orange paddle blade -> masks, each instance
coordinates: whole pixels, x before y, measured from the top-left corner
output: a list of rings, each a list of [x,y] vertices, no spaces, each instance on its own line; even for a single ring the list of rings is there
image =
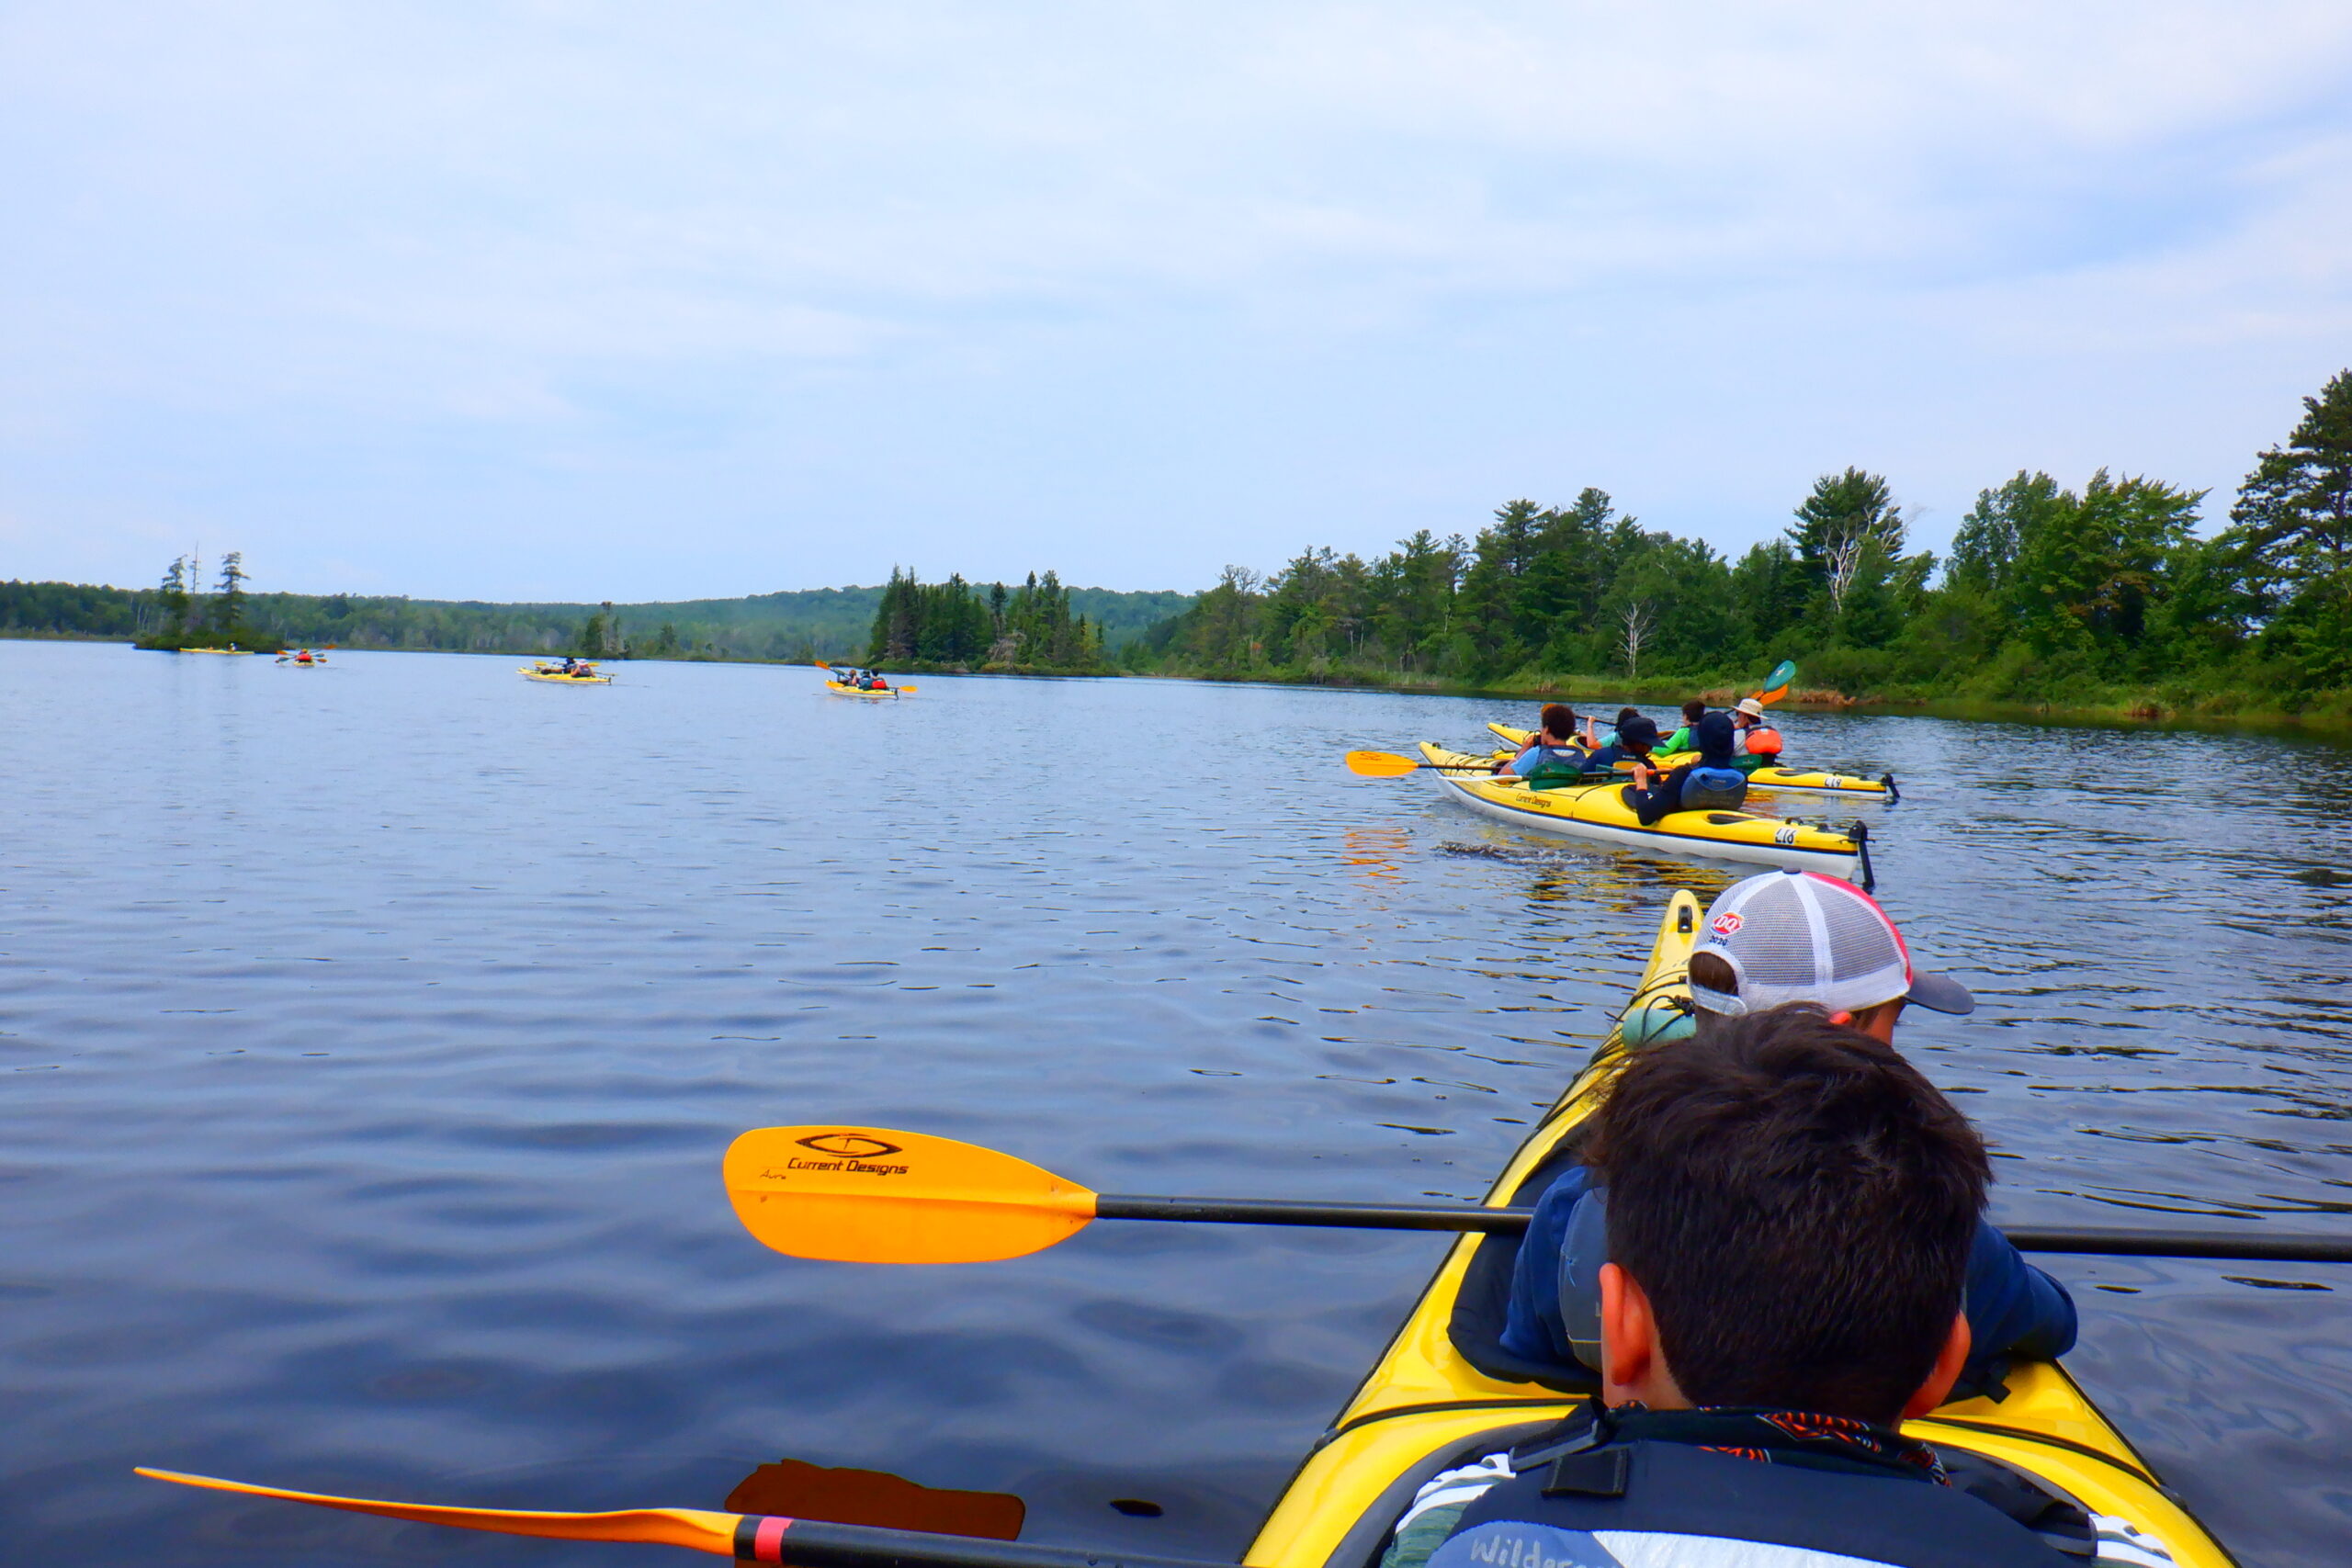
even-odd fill
[[[826,661],[819,659],[816,662],[816,667],[821,670],[830,671],[833,668]]]
[[[1094,1192],[1007,1154],[943,1137],[897,1130],[819,1124],[752,1130],[737,1137],[725,1156],[722,1179],[738,1218],[758,1241],[786,1255],[820,1259],[909,1264],[988,1261],[1023,1256],[1057,1244],[1084,1227],[1095,1214]]]
[[[141,1467],[140,1475],[196,1487],[301,1502],[347,1511],[492,1532],[560,1540],[657,1544],[687,1548],[724,1557],[733,1557],[735,1530],[741,1515],[692,1509],[650,1509],[594,1513],[564,1513],[454,1507],[340,1497]]]
[[[1374,750],[1354,750],[1346,754],[1345,764],[1351,772],[1361,776],[1380,778],[1402,776],[1417,770],[1419,765],[1411,759],[1397,754]]]

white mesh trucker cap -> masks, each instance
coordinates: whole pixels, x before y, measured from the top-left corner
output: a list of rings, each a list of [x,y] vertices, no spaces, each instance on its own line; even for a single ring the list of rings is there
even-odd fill
[[[1692,985],[1691,1001],[1702,1010],[1731,1017],[1791,1002],[1811,1002],[1833,1012],[1860,1010],[1899,998],[1950,1014],[1973,1012],[1974,997],[1955,980],[1914,970],[1901,933],[1871,897],[1849,883],[1815,873],[1791,870],[1746,879],[1718,896],[1707,911],[1695,951],[1712,953],[1728,962],[1738,978],[1738,996]]]

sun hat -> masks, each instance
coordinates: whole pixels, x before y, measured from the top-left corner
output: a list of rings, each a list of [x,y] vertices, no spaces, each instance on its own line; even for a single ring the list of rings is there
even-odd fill
[[[1759,720],[1765,716],[1765,708],[1758,698],[1751,696],[1741,699],[1736,705],[1736,712]]]
[[[1622,721],[1617,727],[1617,734],[1621,744],[1627,749],[1645,751],[1656,745],[1660,738],[1657,725],[1646,716],[1637,714]]]
[[[1970,1013],[1976,1003],[1967,988],[1947,976],[1917,971],[1895,924],[1868,894],[1844,881],[1812,872],[1791,870],[1745,879],[1721,894],[1707,909],[1695,952],[1710,953],[1728,963],[1738,981],[1736,996],[1693,984],[1690,997],[1697,1009],[1733,1017],[1792,1002],[1810,1002],[1834,1012],[1863,1009],[1900,998],[1951,1015]]]

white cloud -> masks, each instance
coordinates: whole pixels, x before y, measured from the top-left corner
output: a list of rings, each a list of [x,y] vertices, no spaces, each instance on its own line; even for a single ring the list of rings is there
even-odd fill
[[[19,459],[0,500],[17,517],[220,516],[292,578],[335,558],[446,592],[571,592],[527,547],[543,531],[596,539],[633,575],[711,571],[673,592],[875,576],[871,524],[945,567],[1176,583],[1313,536],[1363,547],[1419,522],[1467,526],[1505,495],[1604,482],[1647,519],[1731,538],[1770,528],[1805,474],[1887,453],[1899,487],[1956,517],[1970,490],[2027,462],[2145,446],[2219,483],[2349,348],[2352,15],[2335,6],[1295,6],[697,7],[517,4],[356,10],[257,3],[182,7],[21,7],[0,13],[0,153],[20,178],[0,269],[0,439]],[[146,540],[97,523],[9,549],[41,572],[114,576]],[[1164,524],[1105,537],[1094,521],[1105,492]]]

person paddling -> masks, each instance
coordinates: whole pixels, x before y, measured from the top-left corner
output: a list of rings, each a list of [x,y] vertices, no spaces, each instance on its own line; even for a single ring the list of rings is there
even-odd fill
[[[1634,782],[1621,793],[1643,827],[1652,826],[1673,811],[1695,809],[1736,809],[1745,802],[1746,778],[1734,769],[1734,733],[1731,720],[1723,714],[1707,714],[1691,728],[1700,757],[1658,777],[1645,759],[1634,766]]]
[[[1690,962],[1690,1037],[1702,1041],[1748,1013],[1792,1004],[1810,1004],[1888,1048],[1906,1002],[1956,1016],[1973,1011],[1974,997],[1954,979],[1917,970],[1898,929],[1872,897],[1844,881],[1809,872],[1782,871],[1745,879],[1718,897],[1706,912]],[[2013,1359],[2054,1359],[2074,1345],[2077,1323],[2074,1302],[2060,1282],[2027,1261],[1996,1228],[1979,1223],[1970,1253],[1967,1300],[1974,1348],[1964,1374],[1969,1389],[1996,1390]],[[1588,1371],[1561,1312],[1562,1256],[1581,1202],[1598,1183],[1584,1165],[1572,1163],[1544,1190],[1514,1260],[1499,1346],[1538,1373],[1571,1379]],[[1670,1039],[1649,1048],[1665,1055],[1682,1049],[1682,1042]]]
[[[1641,766],[1651,765],[1652,753],[1658,741],[1658,728],[1654,721],[1638,713],[1629,710],[1620,716],[1616,728],[1608,736],[1602,748],[1588,758],[1584,764],[1586,772],[1613,772],[1622,761],[1631,761]]]
[[[1533,788],[1555,787],[1561,784],[1580,780],[1588,766],[1588,752],[1576,740],[1577,722],[1574,710],[1566,704],[1550,704],[1541,709],[1538,732],[1512,757],[1493,766],[1494,775],[1513,774]]]
[[[2094,1561],[2165,1563],[2163,1547],[1997,1472],[1950,1473],[1938,1452],[1898,1428],[1946,1402],[1974,1347],[1963,1294],[1992,1171],[1981,1136],[1950,1101],[1894,1050],[1815,1005],[1796,1003],[1727,1017],[1699,1037],[1634,1055],[1593,1115],[1586,1158],[1607,1200],[1595,1292],[1600,1394],[1562,1423],[1429,1482],[1400,1519],[1383,1568],[1592,1568],[1702,1563],[1734,1568],[2055,1568]]]
[[[1743,698],[1730,715],[1735,735],[1731,765],[1743,773],[1753,773],[1760,768],[1778,765],[1783,744],[1781,734],[1769,723],[1763,704],[1757,696]]]
[[[1693,750],[1692,731],[1697,723],[1706,716],[1708,709],[1703,700],[1692,699],[1685,703],[1681,707],[1682,725],[1661,743],[1659,750],[1668,756]]]

